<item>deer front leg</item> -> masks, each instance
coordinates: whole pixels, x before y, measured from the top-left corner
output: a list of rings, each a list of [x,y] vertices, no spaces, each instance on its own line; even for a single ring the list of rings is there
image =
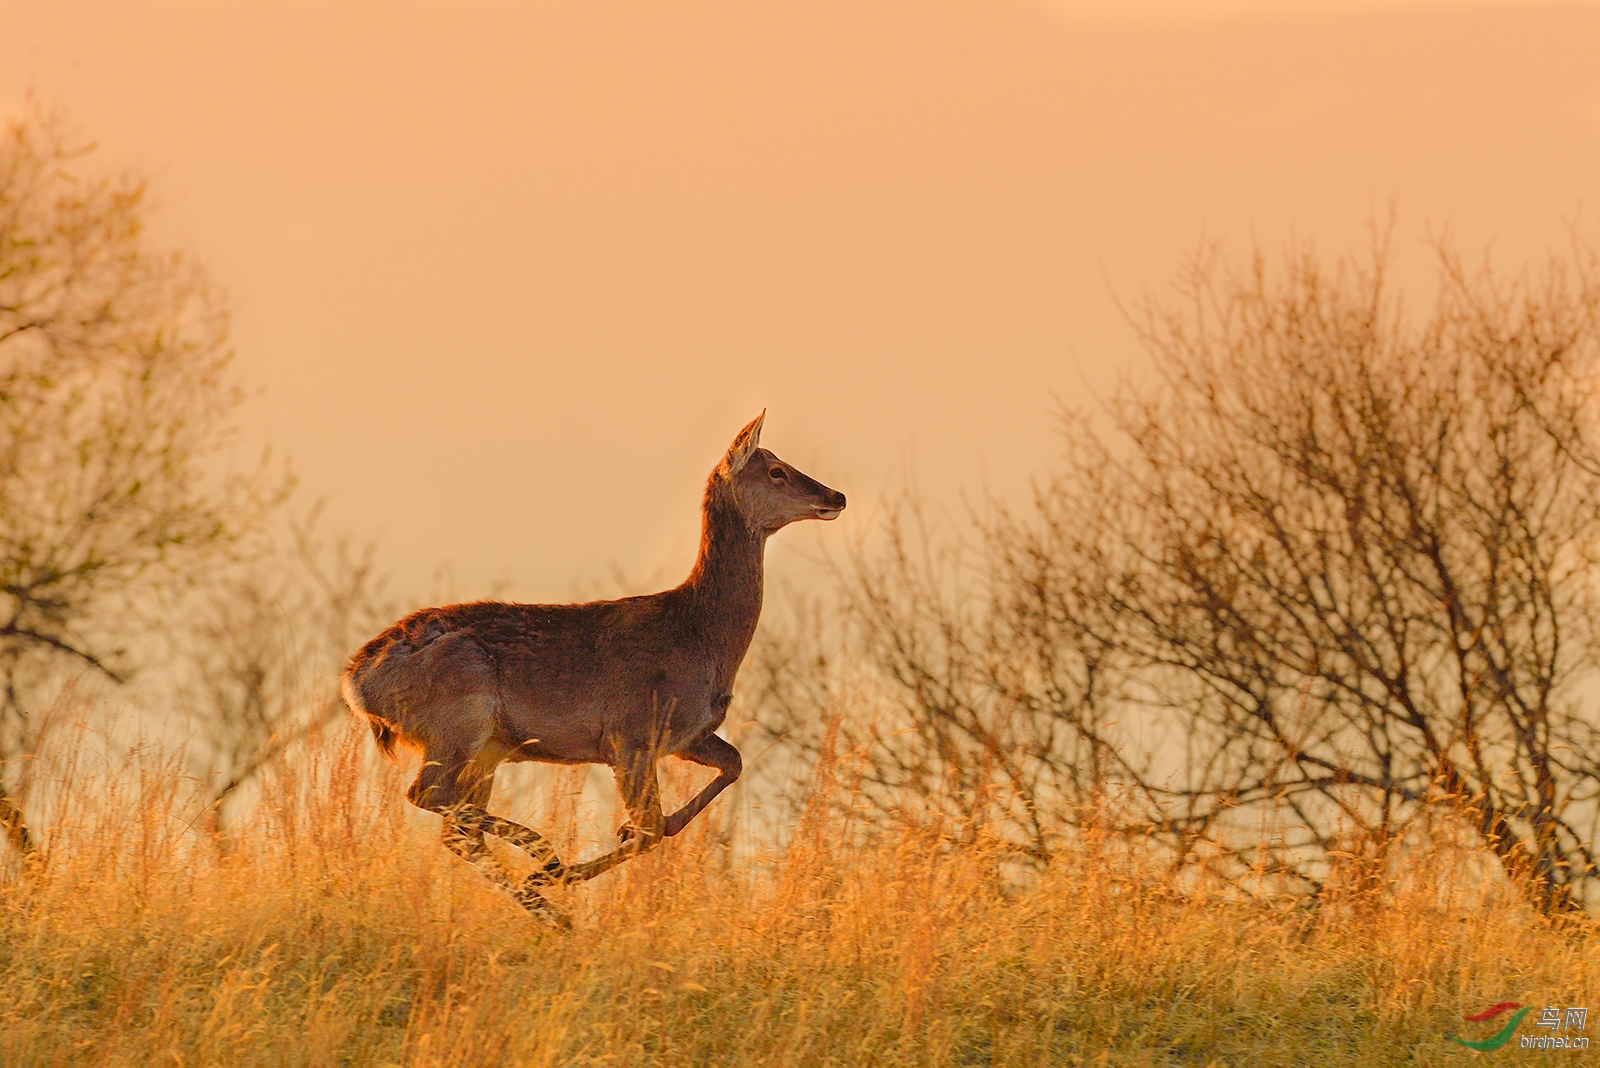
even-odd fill
[[[698,764],[716,769],[720,773],[683,807],[666,818],[663,830],[666,837],[675,836],[725,789],[738,779],[742,771],[742,758],[736,747],[712,733],[681,754],[682,758]]]
[[[631,821],[619,830],[620,847],[612,852],[589,861],[566,867],[565,881],[582,881],[592,878],[629,859],[651,849],[662,840],[664,821],[660,804],[659,786],[653,753],[639,753],[619,761],[615,766],[616,779]]]

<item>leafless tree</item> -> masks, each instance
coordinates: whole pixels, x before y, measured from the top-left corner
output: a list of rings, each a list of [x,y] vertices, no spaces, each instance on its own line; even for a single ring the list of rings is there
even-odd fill
[[[836,571],[835,599],[779,617],[755,647],[743,700],[778,753],[800,758],[787,795],[802,804],[812,765],[825,749],[849,781],[844,795],[869,816],[890,817],[912,808],[970,836],[981,832],[1009,843],[1020,859],[1048,861],[1063,834],[1089,821],[1105,831],[1147,829],[1157,808],[1148,788],[1150,761],[1118,720],[1126,674],[1114,650],[1079,624],[1069,591],[1052,582],[1052,574],[1027,576],[1017,554],[1020,544],[1001,511],[955,521],[938,521],[909,493],[893,503],[879,538],[857,549]]]
[[[840,569],[845,621],[829,663],[855,660],[879,689],[877,731],[866,738],[867,779],[901,795],[941,796],[954,813],[987,816],[1034,853],[1087,815],[1166,847],[1176,865],[1200,864],[1247,885],[1318,894],[1333,877],[1376,878],[1396,864],[1395,848],[1424,821],[1449,814],[1469,824],[1538,908],[1556,913],[1596,903],[1600,786],[1595,569],[1600,520],[1600,450],[1593,388],[1600,365],[1600,269],[1586,251],[1552,261],[1542,273],[1504,279],[1441,251],[1439,297],[1424,317],[1408,315],[1393,287],[1383,238],[1370,258],[1325,267],[1307,250],[1231,272],[1213,253],[1197,257],[1181,277],[1176,300],[1152,300],[1134,317],[1155,373],[1121,391],[1096,417],[1065,420],[1065,456],[1027,508],[994,507],[973,523],[970,548],[920,544],[914,514],[890,523],[886,547]],[[757,656],[759,715],[779,737],[795,739],[806,692],[792,661],[787,679]]]
[[[217,294],[194,264],[151,250],[143,233],[145,184],[136,174],[103,174],[63,121],[36,111],[0,130],[0,689],[0,827],[14,847],[26,852],[32,844],[20,805],[7,787],[29,745],[29,688],[64,669],[120,680],[126,672],[127,599],[137,587],[176,580],[179,565],[235,537],[273,496],[259,473],[232,479],[213,476],[204,464],[224,441],[237,394],[227,379],[226,315]]]
[[[1503,280],[1441,253],[1440,295],[1425,322],[1412,323],[1389,284],[1382,241],[1371,259],[1325,271],[1309,252],[1232,276],[1202,257],[1185,276],[1180,304],[1146,309],[1140,331],[1158,374],[1155,388],[1126,394],[1112,411],[1128,451],[1082,453],[1040,502],[1048,546],[1093,577],[1089,630],[1140,665],[1152,702],[1182,714],[1197,745],[1186,796],[1213,806],[1283,806],[1290,818],[1266,849],[1275,869],[1314,888],[1332,856],[1364,857],[1379,866],[1408,819],[1434,802],[1456,807],[1543,910],[1580,908],[1594,885],[1596,762],[1594,569],[1600,522],[1600,437],[1596,436],[1593,381],[1600,364],[1600,280],[1590,254],[1552,262],[1542,275]],[[1111,553],[1059,532],[1064,515],[1089,515],[1115,539]]]
[[[217,569],[184,599],[166,628],[177,670],[175,706],[186,713],[187,756],[203,785],[202,807],[219,842],[227,846],[227,809],[236,792],[289,747],[329,722],[348,716],[338,692],[337,678],[351,647],[397,611],[384,595],[384,578],[375,563],[373,546],[357,548],[346,538],[331,538],[320,531],[320,508],[254,545],[253,551]]]

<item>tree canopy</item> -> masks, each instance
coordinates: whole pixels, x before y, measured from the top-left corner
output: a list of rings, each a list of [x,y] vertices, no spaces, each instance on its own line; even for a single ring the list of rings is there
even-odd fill
[[[202,271],[183,257],[151,249],[144,228],[145,183],[136,173],[105,174],[61,119],[35,112],[0,131],[0,687],[0,824],[17,847],[30,845],[19,813],[6,789],[8,763],[27,748],[28,687],[41,676],[65,667],[120,679],[125,671],[126,619],[112,626],[109,609],[138,586],[171,580],[199,554],[228,542],[250,525],[269,496],[259,477],[227,477],[213,462],[227,435],[239,394],[228,378],[227,313]]]

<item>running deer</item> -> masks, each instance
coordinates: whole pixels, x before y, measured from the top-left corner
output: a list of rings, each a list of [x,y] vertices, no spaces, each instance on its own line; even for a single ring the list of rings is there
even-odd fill
[[[393,625],[356,652],[340,680],[349,708],[367,720],[381,750],[392,759],[399,745],[421,750],[423,768],[406,794],[413,804],[444,816],[444,842],[544,921],[567,927],[566,916],[539,892],[544,886],[589,879],[677,834],[742,772],[739,750],[713,733],[724,721],[734,678],[755,631],[762,603],[764,545],[770,535],[797,519],[836,519],[847,499],[758,446],[765,412],[742,429],[706,483],[699,554],[686,581],[657,594],[571,605],[539,605],[481,602],[420,610]],[[601,763],[611,766],[630,819],[618,832],[619,848],[586,863],[565,866],[544,836],[486,810],[496,768],[507,760],[568,764]],[[717,776],[678,812],[662,815],[656,761],[669,754],[716,770]],[[529,854],[541,867],[518,887],[488,850],[484,835],[493,835]]]

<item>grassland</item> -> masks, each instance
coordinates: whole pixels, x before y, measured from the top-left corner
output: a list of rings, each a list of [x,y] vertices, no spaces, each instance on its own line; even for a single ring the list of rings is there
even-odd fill
[[[1493,881],[1435,878],[1422,860],[1380,890],[1332,895],[1321,909],[1249,901],[1189,878],[1179,885],[1135,850],[1089,836],[1041,874],[1020,880],[991,844],[908,820],[876,838],[855,840],[819,805],[779,852],[732,851],[714,819],[614,873],[561,893],[577,924],[566,936],[544,930],[439,845],[430,828],[395,800],[396,775],[362,762],[352,734],[337,760],[274,780],[225,850],[194,828],[181,775],[158,765],[118,783],[69,782],[52,809],[49,854],[14,869],[0,886],[0,1062],[9,1065],[946,1065],[1419,1065],[1580,1063],[1583,1054],[1505,1050],[1493,1057],[1447,1043],[1444,1031],[1489,1033],[1459,1017],[1498,1001],[1600,1007],[1600,936],[1584,924],[1553,924],[1531,914]]]

